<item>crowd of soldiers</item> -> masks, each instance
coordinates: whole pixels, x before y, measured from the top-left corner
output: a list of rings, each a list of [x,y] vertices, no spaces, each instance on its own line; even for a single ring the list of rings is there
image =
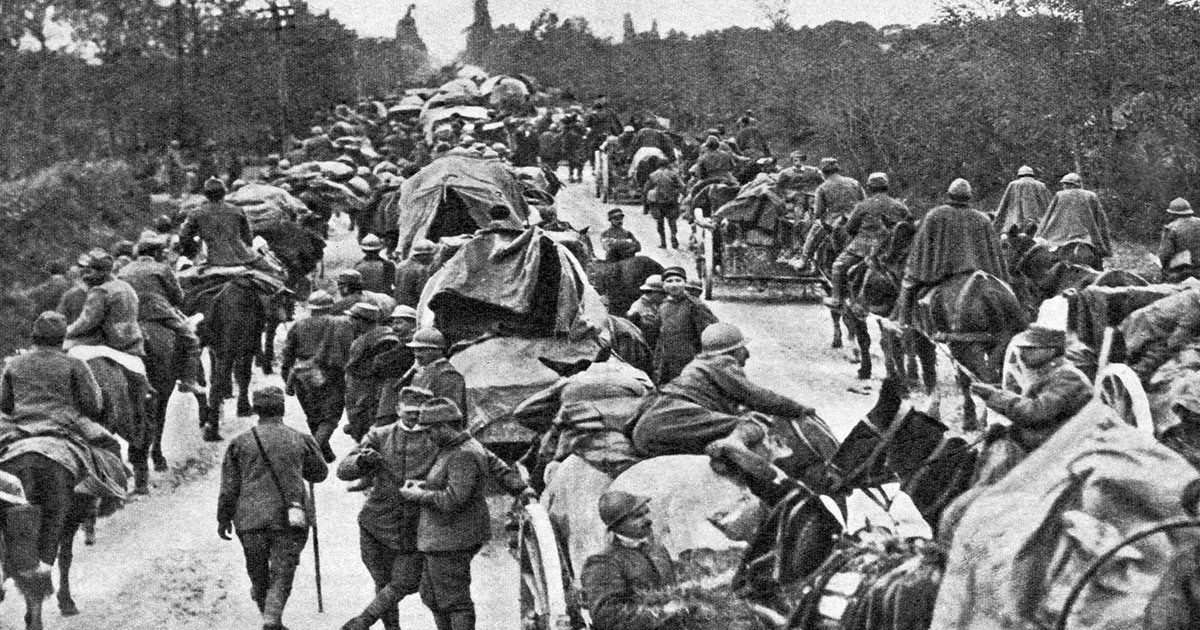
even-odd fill
[[[436,266],[436,243],[418,239],[404,260],[391,260],[386,235],[372,222],[360,227],[362,259],[335,274],[336,292],[314,291],[307,298],[308,315],[289,328],[281,360],[285,388],[263,387],[253,393],[256,428],[232,440],[225,455],[217,517],[220,537],[238,534],[265,629],[278,630],[311,516],[306,483],[321,482],[337,460],[336,476],[368,494],[358,518],[362,559],[375,585],[375,597],[343,628],[399,627],[397,602],[418,591],[441,630],[474,628],[475,610],[470,597],[470,562],[491,533],[484,486],[492,479],[515,497],[536,497],[517,472],[473,439],[466,430],[472,413],[463,376],[450,364],[445,336],[435,328],[418,328],[417,303]],[[210,265],[255,267],[262,264],[244,213],[224,201],[225,185],[214,176],[201,187],[207,201],[190,212],[175,236],[169,218],[145,231],[129,251],[91,250],[76,261],[82,287],[69,278],[65,264],[51,267],[51,279],[29,294],[43,313],[33,325],[35,351],[8,366],[0,380],[0,410],[14,418],[50,418],[71,426],[97,412],[87,364],[62,352],[72,345],[106,347],[127,357],[135,375],[144,352],[139,322],[156,321],[176,334],[187,358],[180,391],[199,391],[199,341],[180,311],[184,297],[172,264],[176,248],[202,242]],[[629,440],[640,457],[685,453],[707,454],[751,475],[775,476],[755,447],[765,439],[764,424],[751,413],[810,418],[814,409],[753,384],[743,372],[750,355],[740,329],[716,318],[683,267],[661,267],[626,226],[624,210],[613,209],[600,240],[611,268],[593,278],[611,312],[629,318],[654,353],[648,381],[634,387],[648,398]],[[374,166],[393,159],[405,166],[378,171],[405,175],[444,155],[464,154],[555,170],[566,161],[569,183],[580,182],[593,131],[600,130],[613,150],[631,157],[639,148],[658,147],[670,158],[649,162],[641,182],[646,212],[656,221],[660,248],[679,247],[675,222],[706,183],[738,181],[735,172],[771,154],[750,112],[738,120],[736,134],[710,129],[693,155],[654,124],[622,127],[600,102],[588,116],[574,111],[538,132],[535,122],[516,127],[505,142],[484,144],[459,120],[438,132],[431,147],[418,132],[385,123],[380,129],[386,149]],[[1084,243],[1096,269],[1113,253],[1108,221],[1096,193],[1084,189],[1079,174],[1067,174],[1054,195],[1024,166],[992,215],[971,208],[972,186],[959,178],[947,188],[948,202],[931,210],[920,221],[903,269],[900,321],[920,291],[955,275],[980,269],[1007,280],[999,235],[1023,230],[1052,244]],[[611,545],[582,568],[582,583],[597,628],[666,628],[678,609],[637,605],[636,595],[675,582],[667,551],[650,538],[647,498],[609,491],[597,507],[613,536]],[[843,304],[847,269],[879,249],[897,225],[915,221],[905,204],[891,196],[889,175],[872,172],[862,186],[829,157],[813,168],[796,152],[776,180],[780,190],[812,192],[817,220],[849,236],[833,267],[831,307]],[[1089,381],[1064,359],[1063,333],[1034,326],[1017,341],[1032,383],[1019,395],[978,383],[973,391],[1016,426],[1010,438],[1025,451],[1034,449],[1090,399]],[[1185,200],[1176,199],[1166,211],[1178,218],[1164,228],[1159,254],[1167,281],[1200,276],[1200,221]],[[270,168],[285,171],[291,160],[350,159],[363,169],[363,147],[318,129]],[[298,399],[310,436],[282,425],[285,397]],[[339,460],[329,443],[343,417],[356,446]],[[542,212],[540,228],[573,230],[552,212]],[[362,122],[346,107],[327,122],[333,127]],[[990,469],[997,476],[1015,463],[1009,459]],[[137,479],[135,492],[149,491],[144,479]],[[380,176],[379,187],[396,183]]]

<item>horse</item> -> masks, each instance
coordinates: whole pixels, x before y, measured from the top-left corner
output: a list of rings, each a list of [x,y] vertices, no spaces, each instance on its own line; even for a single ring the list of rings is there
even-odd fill
[[[207,441],[220,440],[219,430],[224,399],[233,396],[233,380],[237,380],[237,415],[246,417],[252,413],[249,397],[249,391],[253,360],[259,351],[264,329],[268,321],[259,292],[242,279],[237,278],[223,284],[212,298],[199,331],[202,345],[211,351],[211,387],[204,436]]]
[[[143,321],[141,325],[145,342],[146,355],[145,362],[151,387],[155,392],[150,433],[149,454],[156,472],[168,471],[168,465],[162,451],[162,440],[170,394],[182,377],[185,358],[177,346],[175,333],[157,322]],[[200,412],[200,427],[208,425],[209,404],[207,393],[194,393]],[[145,475],[137,475],[135,479],[135,494],[148,493]],[[143,465],[147,455],[144,448],[135,455],[135,449],[130,448],[130,460],[138,459]],[[202,364],[196,379],[201,383],[205,382]]]
[[[813,265],[823,278],[824,287],[827,293],[832,293],[832,265],[848,243],[848,236],[844,229],[844,221],[834,226],[818,220],[813,223],[805,247],[805,251]],[[829,308],[833,329],[832,349],[839,349],[843,347],[842,327],[843,311],[842,306],[830,305]],[[847,326],[847,335],[854,342],[856,330]],[[862,360],[861,356],[856,360]]]
[[[740,190],[738,186],[722,181],[714,181],[703,185],[699,184],[689,201],[685,201],[685,208],[699,209],[704,219],[710,220],[722,206],[735,199]],[[695,257],[698,277],[702,278],[706,275],[706,270],[702,243],[698,242],[695,218],[691,210],[685,210],[684,216],[685,220],[692,224],[692,248],[698,250]],[[713,268],[720,266],[722,261],[722,247],[721,230],[713,225],[711,229],[713,242]]]
[[[0,465],[0,469],[18,478],[21,482],[30,506],[5,506],[4,517],[9,524],[4,536],[12,535],[18,530],[29,538],[22,540],[4,540],[7,560],[15,571],[14,580],[26,601],[25,630],[43,630],[42,602],[54,591],[49,570],[57,561],[60,575],[57,602],[62,616],[78,615],[79,610],[71,594],[69,573],[73,558],[73,544],[76,533],[84,521],[94,514],[95,500],[92,496],[76,493],[72,471],[52,458],[36,453],[23,453]],[[19,518],[26,527],[13,527]],[[14,556],[22,559],[13,563]]]
[[[1138,274],[1125,270],[1103,270],[1095,254],[1095,249],[1090,243],[1075,241],[1056,247],[1035,238],[1027,231],[1022,231],[1014,226],[1003,235],[1001,244],[1011,276],[1013,290],[1021,301],[1030,317],[1036,316],[1038,308],[1044,301],[1072,290],[1078,290],[1090,285],[1111,286],[1145,286],[1149,283]]]

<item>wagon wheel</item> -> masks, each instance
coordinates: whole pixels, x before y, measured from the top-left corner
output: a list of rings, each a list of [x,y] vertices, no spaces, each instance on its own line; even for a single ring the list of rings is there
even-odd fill
[[[1126,365],[1117,363],[1107,365],[1097,376],[1096,394],[1100,401],[1112,408],[1127,423],[1153,436],[1154,424],[1147,395],[1137,374]]]
[[[718,229],[714,226],[713,228],[704,230],[704,236],[703,240],[704,248],[704,262],[703,285],[704,299],[711,301],[713,298],[713,287],[715,271],[715,259],[713,230]]]
[[[569,615],[559,549],[549,517],[544,507],[536,502],[526,506],[521,518],[518,554],[521,574],[520,589],[520,607],[523,630],[553,630],[569,626]]]
[[[1001,390],[1017,393],[1023,392],[1028,385],[1027,380],[1022,373],[1022,366],[1019,359],[1019,349],[1016,345],[1016,337],[1008,343],[1006,350],[1002,369]]]

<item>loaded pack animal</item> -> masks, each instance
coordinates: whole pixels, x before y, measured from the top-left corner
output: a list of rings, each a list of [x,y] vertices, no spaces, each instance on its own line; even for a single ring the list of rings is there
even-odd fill
[[[819,220],[814,223],[816,227],[815,240],[807,246],[811,248],[810,259],[813,265],[823,278],[826,292],[832,293],[833,263],[849,242],[849,238],[844,228],[845,219],[833,226]],[[833,327],[832,349],[839,349],[843,347],[842,325],[843,309],[839,306],[830,306],[829,310]],[[855,330],[848,327],[847,333],[853,343]]]
[[[725,182],[718,181],[705,184],[699,184],[690,201],[690,209],[699,210],[702,218],[710,221],[720,208],[736,198],[740,189],[738,186]],[[689,202],[685,201],[685,208],[684,217],[692,226],[691,246],[697,253],[696,257],[697,273],[699,277],[703,277],[705,272],[705,262],[703,258],[703,249],[699,241],[694,213],[686,208]],[[712,232],[713,244],[714,268],[721,265],[722,240],[721,231],[713,226]]]

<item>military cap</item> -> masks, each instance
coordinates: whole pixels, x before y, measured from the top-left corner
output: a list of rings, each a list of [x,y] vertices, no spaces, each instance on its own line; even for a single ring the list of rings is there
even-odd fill
[[[77,263],[80,267],[93,269],[106,272],[111,271],[114,266],[114,259],[109,253],[102,249],[96,248],[78,257]]]
[[[215,177],[211,177],[203,184],[203,192],[207,194],[213,194],[217,193],[224,194],[228,191],[225,185],[220,179]]]
[[[312,311],[328,309],[333,307],[335,301],[331,295],[324,290],[318,290],[311,293],[307,302]]]
[[[820,170],[823,172],[828,172],[840,170],[840,166],[837,158],[827,157],[820,160]]]
[[[285,396],[284,392],[280,387],[273,385],[268,385],[255,390],[252,394],[252,406],[256,409],[261,409],[281,412],[285,405]]]
[[[611,530],[627,519],[642,512],[650,502],[650,498],[616,490],[608,490],[598,500],[598,508],[600,517],[607,529]]]
[[[1082,180],[1081,176],[1076,173],[1072,172],[1073,173],[1068,173],[1061,178],[1060,183],[1065,184],[1078,185],[1082,185]]]
[[[436,246],[432,241],[425,239],[418,239],[413,245],[412,251],[416,254],[433,254],[436,250]]]
[[[341,269],[336,276],[336,281],[339,283],[362,283],[362,277],[360,272],[354,269]]]
[[[973,195],[973,191],[969,182],[962,178],[958,178],[951,183],[948,189],[948,195],[952,198],[967,200],[971,199]]]
[[[374,234],[369,234],[360,241],[360,249],[364,251],[380,251],[383,247],[383,243],[381,239]]]
[[[415,321],[417,318],[417,313],[415,309],[407,305],[402,304],[396,306],[390,314],[390,319],[409,319]]]
[[[706,327],[701,335],[701,342],[702,352],[709,354],[720,354],[745,346],[746,340],[739,328],[727,322],[716,322]]]
[[[661,275],[657,274],[652,275],[647,277],[639,290],[643,292],[663,292],[663,279]]]
[[[1032,324],[1026,330],[1015,337],[1013,341],[1015,346],[1033,348],[1055,348],[1061,350],[1065,347],[1065,330],[1057,329],[1038,324]]]
[[[664,282],[671,277],[676,277],[684,279],[686,281],[687,277],[686,270],[680,266],[673,266],[665,269],[661,275],[661,277]]]
[[[608,211],[607,215],[610,219],[618,216],[623,217],[625,216],[624,211],[620,208],[613,208]]]
[[[461,423],[463,419],[462,413],[454,402],[444,397],[438,397],[427,400],[421,404],[419,415],[417,419],[417,424],[426,426],[440,424],[452,424]]]
[[[1174,215],[1192,215],[1193,211],[1188,200],[1181,198],[1176,198],[1175,200],[1171,201],[1167,210],[1168,213]]]
[[[67,332],[68,325],[64,316],[56,311],[43,311],[34,322],[32,326],[31,337],[36,341],[48,341],[61,343]]]
[[[355,304],[349,309],[348,314],[350,317],[359,319],[368,322],[378,322],[380,314],[378,306],[374,304],[366,302],[360,302]]]
[[[1017,173],[1017,177],[1034,176],[1035,173],[1032,167],[1027,165],[1023,165],[1018,169]]]
[[[432,348],[445,349],[445,340],[443,334],[435,328],[423,328],[415,333],[412,340],[407,345],[407,347],[416,348]]]

